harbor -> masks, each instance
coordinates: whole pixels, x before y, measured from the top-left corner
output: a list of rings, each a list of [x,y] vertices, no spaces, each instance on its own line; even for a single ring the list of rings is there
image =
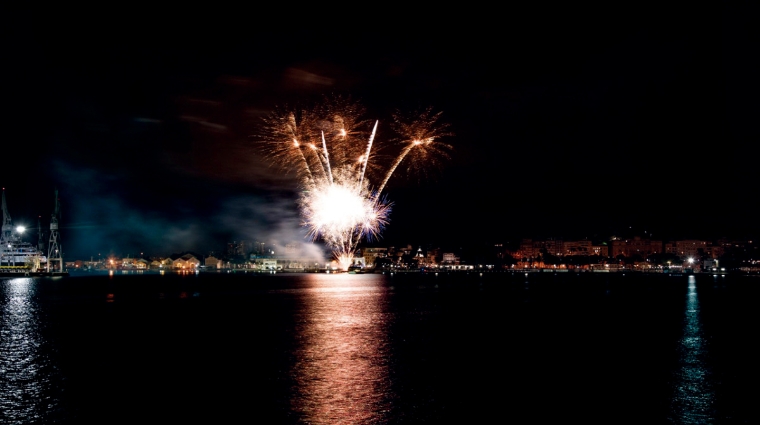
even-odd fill
[[[38,240],[36,245],[22,239],[27,230],[24,226],[14,226],[7,205],[5,189],[3,187],[2,198],[2,212],[3,216],[2,231],[0,235],[0,276],[64,276],[69,274],[65,271],[60,240],[60,235],[58,230],[60,213],[57,189],[55,193],[55,207],[50,219],[49,232],[49,237],[46,244],[40,221],[37,228]]]
[[[559,422],[568,415],[588,417],[587,423],[606,423],[620,416],[644,423],[750,423],[756,411],[751,383],[760,377],[752,335],[760,323],[753,306],[760,289],[755,280],[732,276],[676,276],[611,273],[532,273],[528,276],[504,274],[334,274],[306,273],[242,274],[201,272],[197,274],[95,274],[74,278],[0,278],[3,339],[0,348],[4,391],[0,391],[0,422],[77,424],[139,421],[151,414],[169,423],[232,422],[252,411],[265,423],[350,423],[405,424],[467,422],[484,423],[498,415],[512,422]],[[342,420],[349,411],[353,421]]]

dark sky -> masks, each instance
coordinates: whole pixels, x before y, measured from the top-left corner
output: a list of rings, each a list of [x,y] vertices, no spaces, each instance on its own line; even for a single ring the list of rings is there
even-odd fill
[[[221,250],[227,241],[242,240],[281,244],[304,238],[295,201],[297,188],[293,179],[268,167],[254,141],[262,117],[276,106],[334,93],[358,98],[368,109],[367,119],[380,120],[378,137],[382,137],[392,110],[433,106],[451,126],[455,153],[441,171],[425,181],[399,178],[385,192],[394,205],[381,244],[446,245],[501,243],[523,237],[605,238],[613,234],[651,234],[656,238],[746,237],[758,234],[757,201],[758,33],[751,25],[758,10],[745,6],[715,11],[617,8],[613,9],[516,10],[442,10],[428,16],[381,12],[370,20],[358,16],[289,21],[283,15],[244,17],[233,11],[172,21],[146,19],[138,14],[96,24],[81,18],[41,18],[31,13],[3,12],[0,77],[4,107],[1,180],[14,223],[35,226],[39,215],[47,228],[57,187],[62,205],[62,242],[67,258],[88,258],[99,253],[164,255],[189,250],[203,254]]]

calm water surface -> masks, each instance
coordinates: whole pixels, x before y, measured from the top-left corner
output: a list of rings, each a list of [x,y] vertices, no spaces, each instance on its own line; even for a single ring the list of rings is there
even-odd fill
[[[78,275],[66,278],[0,278],[0,424],[97,424],[166,421],[173,423],[358,424],[481,423],[541,423],[576,420],[592,423],[753,423],[757,420],[758,345],[754,340],[760,321],[757,308],[760,280],[747,277],[598,275],[366,275],[289,274],[267,275]]]

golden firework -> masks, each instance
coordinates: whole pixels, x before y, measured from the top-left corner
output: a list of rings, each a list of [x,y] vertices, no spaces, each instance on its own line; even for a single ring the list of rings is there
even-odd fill
[[[439,122],[441,112],[436,113],[430,108],[411,114],[394,113],[391,128],[398,136],[385,144],[376,140],[379,121],[365,120],[366,110],[360,103],[347,97],[334,96],[325,98],[322,102],[307,108],[280,107],[264,118],[260,137],[267,157],[284,171],[297,173],[302,185],[299,206],[310,237],[314,240],[321,238],[332,250],[344,269],[350,266],[358,243],[364,238],[377,238],[388,222],[391,205],[382,194],[390,178],[401,168],[410,173],[425,172],[426,168],[438,166],[440,159],[447,159],[451,146],[441,142],[440,138],[452,135],[447,124]],[[375,155],[376,151],[385,152],[391,166],[385,166]],[[376,187],[371,186],[376,177],[381,183]]]

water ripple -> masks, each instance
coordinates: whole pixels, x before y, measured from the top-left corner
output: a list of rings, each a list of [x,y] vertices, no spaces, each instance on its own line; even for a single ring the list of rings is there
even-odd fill
[[[49,370],[53,367],[50,357],[44,354],[42,346],[43,339],[40,334],[39,307],[35,299],[36,281],[30,278],[0,279],[0,290],[2,294],[0,301],[0,310],[3,314],[0,318],[0,422],[7,424],[19,424],[50,423],[45,413],[53,411],[57,408],[58,400],[50,395],[54,380]]]
[[[295,356],[296,362],[291,372],[294,382],[292,405],[306,423],[345,424],[373,424],[386,422],[391,400],[387,390],[390,386],[387,364],[388,351],[385,332],[388,319],[384,303],[386,293],[377,286],[365,285],[355,286],[356,282],[326,281],[315,281],[308,289],[309,294],[297,336],[302,342]]]
[[[686,304],[686,309],[684,321],[684,332],[679,346],[680,357],[679,368],[675,373],[674,394],[671,405],[671,421],[680,424],[708,424],[714,422],[713,412],[714,392],[710,382],[710,372],[707,366],[705,345],[703,335],[699,301],[697,294],[696,281],[695,276],[690,276]]]

